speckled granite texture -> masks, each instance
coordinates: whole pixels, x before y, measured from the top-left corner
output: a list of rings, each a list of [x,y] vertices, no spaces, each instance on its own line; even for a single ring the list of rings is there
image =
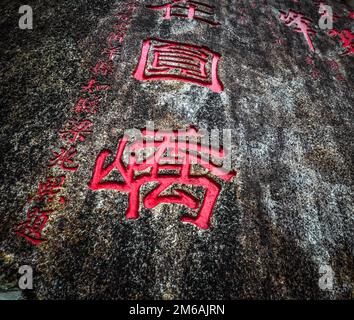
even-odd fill
[[[59,147],[58,131],[72,118],[72,110],[90,76],[90,70],[100,58],[116,12],[125,10],[127,1],[31,1],[34,15],[33,30],[19,30],[18,25],[20,1],[2,1],[0,22],[1,38],[0,146],[1,150],[0,199],[0,291],[13,292],[17,287],[19,265],[31,265],[34,271],[34,291],[23,292],[22,298],[48,299],[351,299],[354,288],[353,134],[353,55],[343,55],[339,38],[332,37],[318,27],[318,4],[314,1],[270,1],[203,0],[216,6],[214,18],[221,23],[218,28],[204,23],[180,18],[163,21],[161,12],[147,9],[145,5],[164,3],[168,0],[139,1],[115,61],[114,72],[109,83],[112,88],[103,95],[98,112],[90,117],[94,121],[93,132],[78,147],[78,171],[68,173],[62,192],[67,201],[51,215],[43,230],[46,241],[36,247],[13,232],[13,227],[26,219],[27,199],[50,172],[47,165],[53,147]],[[190,224],[180,222],[179,218],[186,209],[180,205],[161,205],[154,209],[141,208],[139,220],[126,220],[124,215],[127,205],[127,194],[107,190],[93,191],[88,188],[96,158],[103,149],[115,150],[125,129],[143,128],[149,119],[158,129],[195,127],[210,130],[214,128],[232,130],[233,166],[238,176],[230,183],[225,183],[215,206],[210,229],[203,231]],[[219,76],[224,86],[224,92],[216,93],[202,86],[176,81],[137,81],[132,75],[138,63],[142,42],[151,37],[203,46],[220,54]],[[316,52],[312,54],[303,35],[292,30],[279,19],[279,10],[298,10],[311,19],[316,35],[311,36]],[[347,18],[351,8],[337,1],[327,0],[341,18],[333,24],[339,30],[353,28],[353,19]],[[334,270],[333,290],[320,290],[320,269],[325,264]]]

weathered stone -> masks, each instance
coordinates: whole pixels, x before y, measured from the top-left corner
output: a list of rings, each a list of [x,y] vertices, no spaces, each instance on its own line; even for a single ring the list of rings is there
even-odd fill
[[[91,69],[106,56],[102,54],[115,22],[122,23],[114,14],[128,10],[125,1],[38,1],[33,7],[33,30],[19,30],[18,25],[20,0],[2,2],[1,31],[2,76],[1,81],[1,160],[0,191],[1,213],[0,282],[2,291],[16,287],[19,266],[28,264],[34,268],[34,292],[24,292],[27,298],[50,299],[147,299],[226,299],[251,298],[268,299],[291,298],[350,298],[354,291],[353,150],[353,55],[342,54],[341,40],[318,27],[318,4],[311,0],[303,1],[203,1],[216,6],[213,19],[221,24],[215,26],[201,21],[181,18],[163,19],[163,12],[145,7],[169,2],[165,0],[137,1],[138,7],[127,14],[132,16],[113,64],[113,75],[98,78],[111,87],[100,94],[101,99],[96,114],[75,114],[74,108],[93,75]],[[145,127],[147,121],[153,121],[156,129],[186,129],[191,126],[209,131],[214,128],[232,130],[233,166],[238,175],[230,182],[220,181],[222,189],[214,209],[209,230],[202,230],[189,223],[180,222],[180,216],[194,212],[179,204],[163,204],[149,210],[140,204],[140,219],[128,220],[124,216],[128,205],[128,194],[112,190],[93,190],[88,187],[98,155],[105,149],[115,152],[125,130]],[[133,75],[142,53],[142,42],[151,38],[205,47],[220,55],[218,75],[224,88],[222,92],[201,85],[169,80],[139,81]],[[49,176],[66,174],[60,191],[61,201],[49,204],[52,211],[41,235],[47,240],[36,246],[16,235],[12,228],[24,221],[41,182]],[[51,150],[60,150],[64,143],[59,134],[72,118],[92,121],[92,131],[76,144],[78,153],[74,159],[79,168],[72,171],[47,164],[54,158]],[[279,18],[280,10],[287,13],[290,8],[312,19],[311,27],[317,32],[311,38],[315,52],[310,47],[303,34],[295,31]],[[349,18],[350,7],[331,0],[325,0],[341,18],[333,22],[336,30],[351,29],[353,20]],[[322,290],[320,284],[324,265],[333,269],[334,281],[333,290]],[[152,188],[146,185],[140,192],[144,196]]]

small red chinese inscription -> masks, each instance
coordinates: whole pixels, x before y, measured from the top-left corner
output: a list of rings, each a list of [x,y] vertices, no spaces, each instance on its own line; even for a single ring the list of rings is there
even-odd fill
[[[70,148],[61,147],[59,152],[53,151],[53,157],[50,161],[49,166],[50,168],[53,167],[57,166],[63,170],[68,171],[75,171],[78,169],[79,165],[74,163],[74,158],[77,154],[77,152],[76,147],[72,146],[70,146]]]
[[[65,176],[53,177],[55,176],[49,176],[51,177],[47,177],[45,182],[40,182],[38,188],[37,192],[35,196],[29,198],[28,201],[40,202],[42,203],[46,202],[51,203],[60,191],[60,190],[63,185],[65,180]],[[60,197],[59,202],[63,201],[62,200],[62,197]]]
[[[47,239],[42,238],[41,232],[44,227],[46,223],[49,218],[48,215],[54,211],[50,210],[42,210],[37,207],[28,209],[26,220],[19,225],[15,226],[14,230],[18,236],[23,237],[34,245],[38,245]]]
[[[99,105],[100,101],[98,97],[96,96],[91,97],[93,98],[79,98],[74,108],[74,113],[80,113],[95,114],[97,113],[97,109]]]
[[[62,139],[71,143],[74,143],[78,141],[84,142],[86,138],[86,136],[92,133],[92,129],[91,128],[93,124],[90,120],[86,120],[80,121],[71,120],[64,130],[60,130],[59,134]]]

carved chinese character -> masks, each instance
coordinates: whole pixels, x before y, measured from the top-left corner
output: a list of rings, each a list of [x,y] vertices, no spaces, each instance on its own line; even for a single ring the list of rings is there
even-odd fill
[[[339,69],[339,64],[334,60],[328,60],[326,61],[331,70],[336,71],[340,70]]]
[[[92,133],[92,129],[91,128],[93,124],[90,120],[84,120],[80,122],[81,121],[70,120],[68,125],[65,129],[60,131],[59,134],[62,139],[71,143],[73,143],[77,142],[77,140],[81,141],[85,141],[87,135]]]
[[[321,78],[321,73],[317,70],[312,70],[311,73],[311,77],[315,80],[317,80]]]
[[[343,55],[349,55],[354,53],[354,35],[350,30],[346,29],[339,31],[335,29],[329,31],[329,35],[332,37],[334,37],[338,36],[342,44],[342,46],[344,49],[344,51],[340,54]]]
[[[112,48],[107,48],[102,51],[102,54],[105,54],[109,60],[114,61],[115,58],[118,54],[118,48],[114,47]]]
[[[138,80],[175,80],[197,84],[208,88],[215,92],[219,92],[223,91],[223,86],[218,76],[218,64],[220,59],[220,55],[211,51],[209,48],[174,42],[150,39],[144,41],[140,60],[136,69],[133,75]]]
[[[28,209],[26,220],[22,223],[16,226],[15,226],[14,230],[18,236],[23,237],[34,245],[38,245],[47,239],[42,238],[42,231],[49,218],[48,215],[54,211],[50,210],[42,211],[37,207]]]
[[[115,43],[115,42],[122,43],[124,38],[125,33],[121,32],[111,32],[107,38],[107,43],[108,43],[110,47],[114,47]]]
[[[196,20],[207,23],[213,26],[221,25],[219,24],[221,23],[210,20],[209,17],[214,15],[214,9],[215,7],[199,1],[187,0],[173,0],[168,3],[160,5],[148,5],[147,8],[153,10],[162,10],[164,13],[164,19],[169,20],[173,17],[186,18],[192,20]]]
[[[227,154],[223,148],[215,148],[201,144],[202,135],[193,128],[186,131],[173,131],[163,132],[147,130],[142,131],[141,139],[137,139],[129,144],[130,137],[125,136],[120,140],[115,158],[109,165],[104,162],[112,155],[110,151],[105,150],[100,153],[96,161],[93,176],[89,184],[92,190],[109,189],[129,193],[129,202],[126,214],[126,219],[135,219],[139,217],[140,189],[142,185],[153,182],[157,183],[145,197],[143,203],[145,207],[151,209],[162,203],[179,203],[199,212],[195,218],[184,216],[181,221],[192,223],[202,229],[208,229],[213,210],[222,187],[215,179],[217,177],[225,181],[229,181],[237,174],[233,171],[226,169],[221,163],[225,161]],[[191,187],[195,186],[204,188],[204,200],[200,201],[190,190],[180,187],[183,185]],[[116,169],[123,176],[124,182],[109,180],[108,175]],[[196,166],[200,165],[204,169],[202,173],[197,174],[191,170]],[[123,154],[128,151],[129,153],[125,164]],[[210,159],[214,159],[218,164],[213,163]],[[214,179],[209,175],[213,173]],[[204,171],[207,170],[210,174]]]
[[[314,60],[311,56],[307,56],[306,59],[306,63],[309,65],[314,66],[315,65]]]
[[[65,176],[60,176],[56,177],[50,176],[51,177],[47,177],[45,182],[40,182],[38,188],[36,195],[27,199],[30,201],[41,202],[45,202],[47,199],[48,203],[53,201],[55,196],[60,192],[60,189],[63,185],[65,180]],[[60,198],[59,200],[60,204],[62,202],[62,198]]]
[[[108,85],[102,85],[98,84],[98,82],[94,79],[90,79],[87,85],[82,87],[82,91],[87,91],[85,92],[93,93],[95,91],[106,91],[110,89],[110,86]]]
[[[304,17],[303,14],[296,12],[290,9],[287,13],[280,11],[280,19],[284,22],[286,26],[291,27],[292,27],[295,32],[303,33],[304,36],[311,50],[311,51],[315,51],[312,41],[309,34],[313,34],[317,33],[310,27],[311,20],[308,20],[310,19]]]
[[[99,102],[100,102],[98,97],[95,96],[91,98],[80,98],[76,104],[74,108],[74,112],[77,113],[83,113],[96,114],[97,112],[97,107],[99,106]]]
[[[341,81],[345,81],[345,79],[344,75],[339,73],[339,74],[336,75],[336,80]]]
[[[77,155],[77,151],[75,147],[71,146],[68,150],[64,147],[60,148],[60,152],[53,151],[53,155],[54,157],[50,160],[49,167],[59,166],[62,170],[72,171],[76,171],[80,165],[76,165],[73,158]]]
[[[99,75],[106,76],[112,74],[113,70],[113,66],[112,61],[107,62],[105,61],[99,60],[93,68],[91,69],[92,71],[95,75]]]

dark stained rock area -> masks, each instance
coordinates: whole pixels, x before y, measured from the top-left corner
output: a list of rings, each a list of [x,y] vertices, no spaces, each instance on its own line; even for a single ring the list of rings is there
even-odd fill
[[[85,117],[93,122],[92,133],[77,145],[75,161],[80,167],[74,172],[48,167],[54,148],[60,150],[61,142],[58,133],[73,117],[73,108],[82,94],[82,88],[92,76],[90,70],[100,59],[118,12],[127,12],[127,0],[33,1],[27,4],[33,8],[33,30],[21,30],[18,26],[20,1],[12,0],[1,3],[0,153],[0,295],[17,297],[18,268],[23,265],[33,266],[33,291],[22,291],[22,299],[351,299],[354,295],[353,125],[354,121],[353,54],[343,54],[340,37],[332,37],[318,26],[318,2],[309,0],[292,1],[288,0],[247,1],[237,0],[201,0],[216,7],[213,18],[220,26],[182,18],[163,19],[163,12],[145,7],[170,2],[166,0],[137,1],[113,64],[113,75],[104,79],[111,89],[103,93],[96,113]],[[115,152],[119,140],[127,129],[145,127],[147,121],[153,121],[156,129],[178,129],[192,127],[209,130],[232,129],[232,164],[238,175],[230,182],[220,182],[222,189],[213,211],[210,228],[204,231],[179,219],[184,214],[191,214],[191,210],[179,204],[163,204],[149,210],[141,204],[137,221],[124,219],[129,199],[126,193],[110,190],[93,191],[88,187],[97,156],[104,148]],[[143,41],[150,38],[161,39],[205,47],[221,55],[218,73],[225,90],[218,93],[200,85],[177,81],[139,81],[132,76],[141,55]],[[14,227],[24,221],[30,205],[29,198],[34,196],[40,184],[48,175],[66,175],[61,191],[65,204],[51,204],[53,210],[41,233],[46,240],[36,246],[14,232]],[[285,25],[278,15],[291,9],[312,20],[311,25],[316,34],[310,35],[316,52],[312,52],[303,34]],[[353,29],[352,7],[340,1],[326,0],[340,18],[334,21],[335,30]],[[333,272],[333,289],[320,288],[322,266],[329,266]]]

